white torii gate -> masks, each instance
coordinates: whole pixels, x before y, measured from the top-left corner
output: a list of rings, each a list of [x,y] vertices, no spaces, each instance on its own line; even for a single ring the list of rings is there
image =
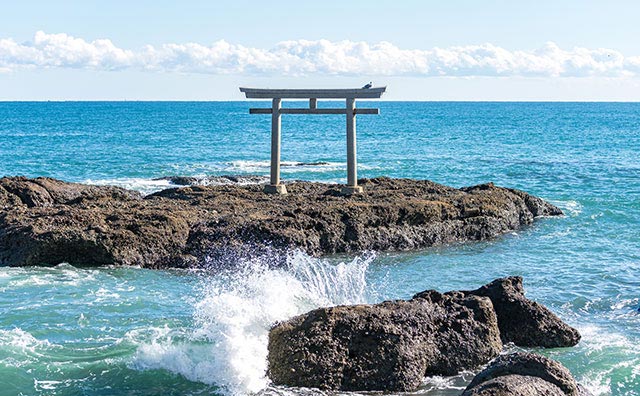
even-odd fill
[[[368,108],[356,109],[355,104],[355,99],[371,99],[380,98],[385,91],[387,87],[377,87],[357,89],[269,89],[247,88],[240,87],[240,91],[245,93],[247,99],[272,99],[272,108],[250,108],[250,114],[272,114],[271,143],[271,157],[270,184],[265,187],[265,192],[283,194],[287,193],[285,185],[280,183],[281,114],[346,114],[347,150],[347,186],[342,187],[342,193],[347,195],[363,192],[362,187],[357,185],[356,131],[356,123],[355,119],[357,114],[379,114],[379,108]],[[317,99],[346,99],[346,108],[317,108]],[[281,108],[282,99],[309,99],[309,108]]]

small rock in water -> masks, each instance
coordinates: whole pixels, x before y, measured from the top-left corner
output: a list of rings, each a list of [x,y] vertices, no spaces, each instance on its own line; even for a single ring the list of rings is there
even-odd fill
[[[486,368],[474,377],[461,396],[535,396],[539,395],[552,396],[590,396],[589,392],[583,387],[578,384],[567,368],[558,362],[538,354],[526,353],[516,353],[500,356]]]
[[[323,166],[328,165],[330,164],[328,162],[320,161],[317,162],[300,162],[295,164],[295,166]]]
[[[185,186],[192,185],[198,183],[199,179],[195,177],[179,176],[165,176],[167,177],[163,177],[152,179],[155,181],[159,181],[164,180],[168,181],[172,184],[176,185]]]

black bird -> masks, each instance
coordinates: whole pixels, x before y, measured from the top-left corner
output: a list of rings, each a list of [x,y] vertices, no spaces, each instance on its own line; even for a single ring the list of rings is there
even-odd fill
[[[363,86],[362,89],[370,89],[372,86],[372,82],[369,82],[369,83]]]

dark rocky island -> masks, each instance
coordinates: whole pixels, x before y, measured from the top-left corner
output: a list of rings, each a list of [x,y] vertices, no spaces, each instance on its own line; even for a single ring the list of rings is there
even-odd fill
[[[340,186],[313,182],[299,182],[288,184],[289,195],[284,196],[264,194],[261,185],[190,186],[164,190],[147,196],[117,187],[83,185],[46,178],[5,177],[0,179],[0,266],[53,265],[65,262],[75,265],[137,265],[150,268],[199,266],[216,260],[217,256],[231,254],[253,254],[271,250],[297,248],[314,255],[365,251],[410,250],[451,243],[485,240],[532,223],[535,217],[561,215],[559,209],[541,199],[520,191],[487,184],[458,189],[427,181],[381,178],[359,180],[366,193],[352,196],[340,196]]]

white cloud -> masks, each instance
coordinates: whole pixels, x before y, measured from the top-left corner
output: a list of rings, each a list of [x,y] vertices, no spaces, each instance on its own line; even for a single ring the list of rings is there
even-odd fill
[[[233,44],[220,40],[208,46],[195,43],[167,44],[156,47],[148,45],[137,51],[117,47],[108,39],[88,41],[65,34],[49,34],[39,31],[32,42],[18,43],[12,39],[0,39],[0,72],[8,72],[28,68],[75,68],[95,70],[120,70],[124,69],[213,74],[284,75],[296,76],[309,75],[448,76],[476,76],[605,77],[627,77],[640,76],[640,56],[626,57],[618,51],[602,48],[595,49],[579,48],[564,50],[551,41],[539,49],[531,51],[518,50],[512,51],[490,44],[461,46],[423,50],[419,49],[402,49],[388,42],[370,43],[348,41],[306,40],[284,41],[269,49],[253,48]]]

